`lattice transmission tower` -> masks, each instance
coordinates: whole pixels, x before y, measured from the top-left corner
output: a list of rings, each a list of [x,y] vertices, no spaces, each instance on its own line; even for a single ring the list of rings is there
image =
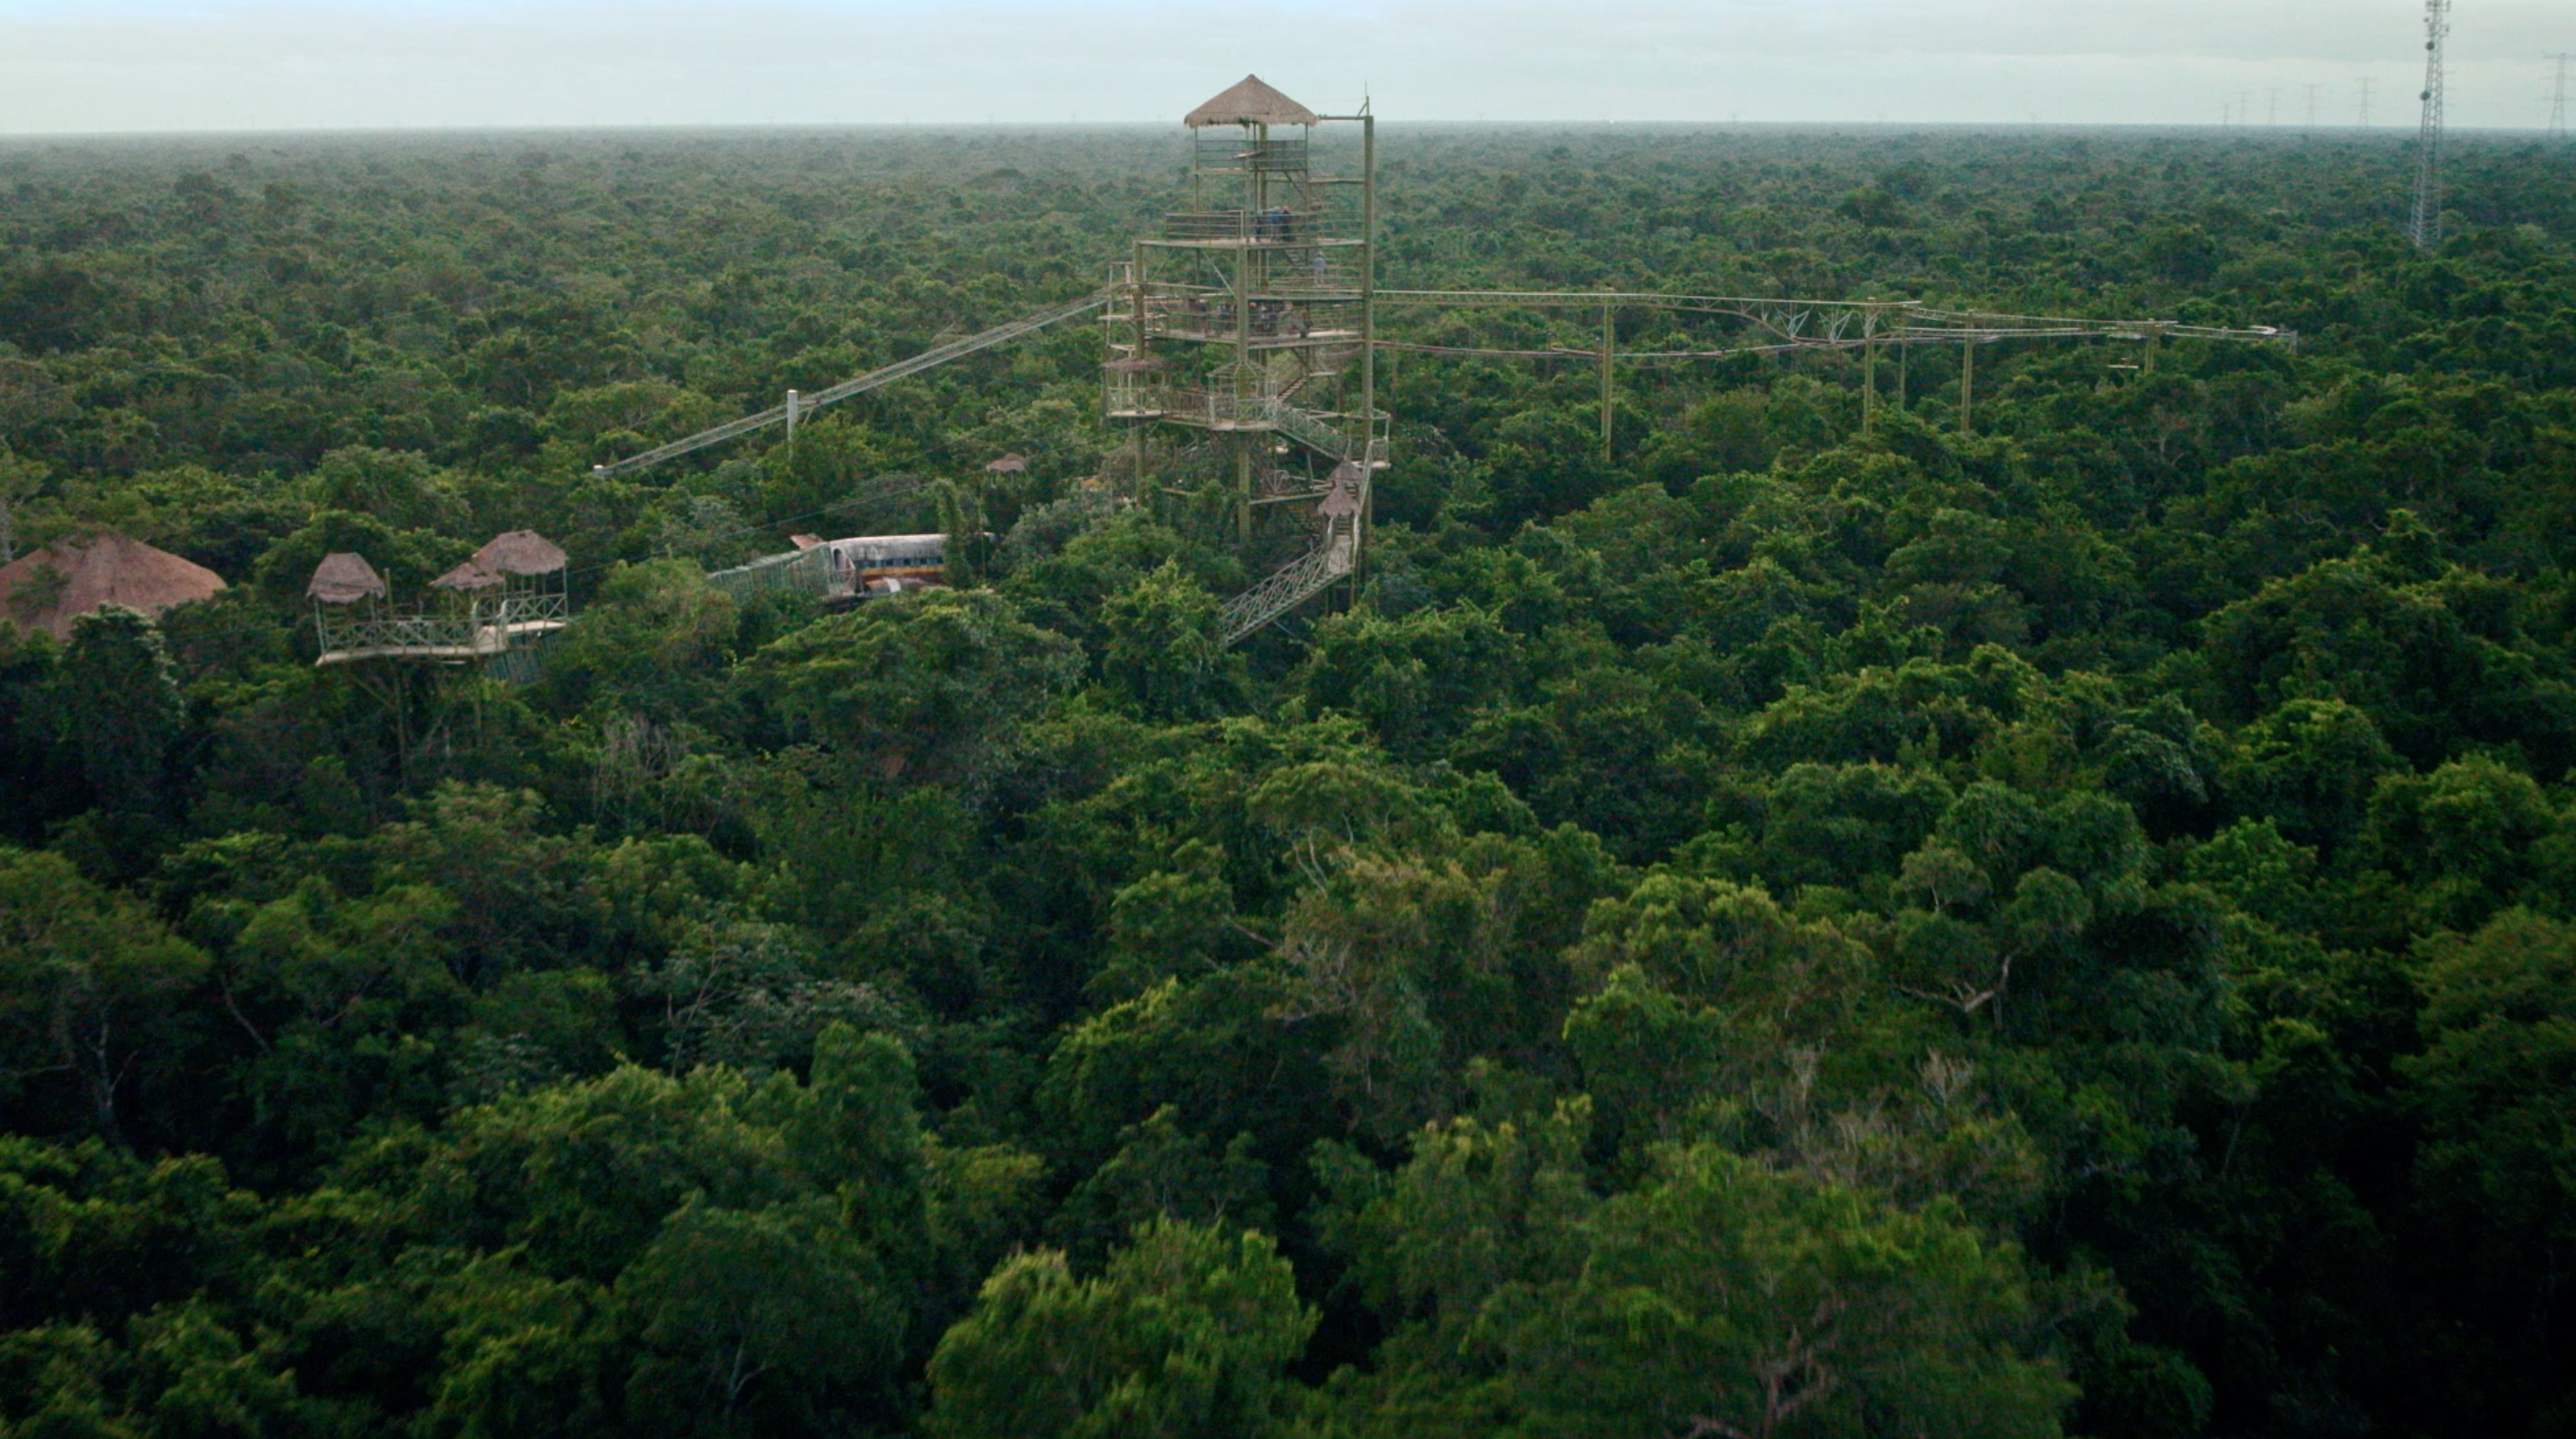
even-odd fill
[[[2568,137],[2567,104],[2569,67],[2571,59],[2576,59],[2576,54],[2561,52],[2543,57],[2556,62],[2555,80],[2552,92],[2548,133],[2553,139],[2564,140]]]
[[[2440,243],[2444,130],[2444,43],[2447,37],[2452,0],[2426,0],[2426,78],[2421,96],[2422,104],[2410,237],[2418,249],[2431,250]]]

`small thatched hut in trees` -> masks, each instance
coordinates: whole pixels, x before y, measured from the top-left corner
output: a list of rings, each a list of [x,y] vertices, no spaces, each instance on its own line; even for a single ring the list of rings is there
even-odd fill
[[[124,535],[108,533],[81,540],[60,541],[0,567],[0,615],[25,629],[42,630],[58,639],[67,638],[76,619],[107,605],[120,605],[156,617],[175,605],[207,599],[227,588],[224,580],[211,570]]]
[[[351,552],[334,552],[326,555],[315,571],[308,585],[308,597],[319,603],[341,605],[388,598],[390,588],[363,557]]]
[[[562,549],[534,531],[514,530],[497,536],[474,553],[470,563],[483,571],[497,575],[533,578],[562,573],[569,559]]]

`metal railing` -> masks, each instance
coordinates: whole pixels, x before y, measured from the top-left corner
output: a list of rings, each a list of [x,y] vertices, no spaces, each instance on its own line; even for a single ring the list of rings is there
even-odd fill
[[[569,624],[569,598],[561,593],[519,594],[474,599],[466,608],[403,613],[336,612],[336,607],[315,606],[321,664],[375,657],[465,659],[497,656],[520,644],[529,643]]]
[[[1225,209],[1167,213],[1162,238],[1173,241],[1224,241],[1285,247],[1329,241],[1354,241],[1359,238],[1357,225],[1347,216],[1283,207],[1265,209]]]
[[[558,592],[508,595],[476,600],[472,611],[479,623],[497,626],[506,633],[523,626],[568,621],[569,603],[567,594]]]
[[[1113,374],[1104,392],[1110,414],[1156,417],[1172,423],[1225,430],[1270,429],[1316,452],[1338,460],[1359,458],[1361,439],[1332,420],[1273,395],[1243,394],[1216,388],[1124,382],[1134,377]],[[1372,435],[1369,447],[1372,459],[1383,456],[1384,436]],[[1388,417],[1381,410],[1376,417],[1382,422]]]
[[[820,598],[831,597],[836,573],[829,548],[820,545],[791,552],[765,557],[737,567],[711,572],[706,577],[709,585],[742,601],[764,594],[795,593]]]
[[[1257,296],[1242,317],[1240,336],[1263,348],[1304,343],[1318,336],[1347,341],[1359,337],[1359,315],[1347,304],[1330,304],[1338,295],[1324,297],[1326,302],[1318,305],[1312,292],[1299,292],[1299,302]],[[1230,297],[1153,297],[1145,314],[1149,337],[1227,343],[1238,339],[1237,310]]]
[[[1303,173],[1309,166],[1311,145],[1304,139],[1274,139],[1263,142],[1250,142],[1240,135],[1211,129],[1199,131],[1194,158],[1197,169],[1203,173]]]
[[[1223,607],[1223,645],[1232,646],[1350,574],[1354,566],[1357,544],[1355,532],[1338,520],[1331,525],[1322,543],[1252,588],[1228,600]]]

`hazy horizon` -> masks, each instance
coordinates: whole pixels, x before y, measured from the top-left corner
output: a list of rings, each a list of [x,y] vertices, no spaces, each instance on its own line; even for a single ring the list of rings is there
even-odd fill
[[[1370,9],[1332,2],[1295,11],[1210,14],[1156,0],[1081,6],[1045,0],[843,3],[791,0],[722,8],[654,0],[373,0],[0,0],[0,134],[75,136],[396,131],[1167,123],[1250,69],[1318,109],[1348,112],[1369,95],[1382,118],[1430,123],[2215,126],[2223,115],[2249,129],[2349,128],[2359,117],[2360,79],[2371,79],[2374,129],[2413,128],[2422,61],[2419,0],[2287,0],[2257,8],[2200,0],[2036,4],[1988,0],[1612,3],[1574,13],[1534,4],[1467,5],[1411,0]],[[2462,127],[2536,131],[2548,120],[2551,51],[2576,49],[2576,6],[2471,1],[2455,11],[2449,85],[2451,122]]]

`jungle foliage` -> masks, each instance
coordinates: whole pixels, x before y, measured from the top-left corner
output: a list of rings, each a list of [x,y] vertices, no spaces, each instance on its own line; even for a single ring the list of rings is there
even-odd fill
[[[1095,339],[1075,325],[860,398],[799,429],[616,479],[590,466],[1085,291],[1172,199],[1184,150],[1163,132],[721,134],[13,143],[0,157],[0,543],[117,528],[219,570],[233,588],[153,622],[107,610],[57,644],[0,622],[0,1435],[1589,1436],[2546,1436],[2576,1420],[2576,259],[2576,151],[2493,137],[2460,143],[2449,241],[2418,255],[2397,229],[2406,146],[2371,136],[1386,128],[1386,284],[1917,298],[1958,307],[2288,326],[2298,347],[2007,343],[1981,353],[1975,432],[1957,424],[1958,352],[1915,348],[1864,432],[1858,366],[1834,354],[1628,368],[1605,461],[1588,367],[1405,353],[1385,371],[1398,441],[1357,603],[1224,650],[1216,604],[1253,573],[1218,509],[1102,484]],[[566,545],[580,618],[517,688],[460,667],[317,667],[301,586],[322,553],[363,550],[402,594],[514,527]],[[814,532],[941,529],[974,551],[975,583],[833,613],[717,592],[702,575]],[[1452,347],[1581,346],[1597,317],[1406,312],[1395,334]],[[1624,313],[1625,350],[1708,348],[1703,321]]]

